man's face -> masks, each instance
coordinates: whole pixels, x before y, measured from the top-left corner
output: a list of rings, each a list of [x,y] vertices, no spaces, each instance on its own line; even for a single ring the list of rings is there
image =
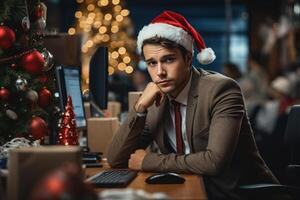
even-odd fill
[[[163,93],[169,94],[173,97],[176,97],[184,87],[188,81],[190,76],[191,54],[187,54],[184,58],[179,48],[172,49],[168,49],[159,45],[147,44],[143,47],[143,51],[147,68],[153,82],[156,83]]]

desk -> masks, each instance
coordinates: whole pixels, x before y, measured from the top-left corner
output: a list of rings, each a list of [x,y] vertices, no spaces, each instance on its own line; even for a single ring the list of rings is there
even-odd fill
[[[136,178],[129,184],[128,188],[137,189],[141,189],[149,193],[162,192],[166,193],[170,198],[171,199],[197,199],[202,200],[207,199],[207,197],[202,177],[200,177],[196,175],[183,175],[186,180],[184,184],[163,184],[157,185],[155,184],[153,185],[145,183],[145,179],[149,176],[153,174],[154,173],[143,172],[139,172]],[[103,170],[108,168],[107,164],[104,164],[104,168],[86,168],[85,171],[86,176],[90,177],[98,173]],[[99,192],[109,188],[97,188],[96,191]]]

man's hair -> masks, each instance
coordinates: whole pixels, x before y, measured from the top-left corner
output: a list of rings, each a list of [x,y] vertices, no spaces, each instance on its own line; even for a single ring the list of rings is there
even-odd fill
[[[145,39],[143,42],[142,48],[141,46],[142,51],[141,52],[141,56],[145,59],[143,51],[143,48],[146,44],[159,45],[165,48],[170,49],[174,49],[178,48],[180,51],[184,59],[187,53],[191,53],[184,48],[184,47],[177,43],[168,39],[156,36],[153,37],[148,39]]]

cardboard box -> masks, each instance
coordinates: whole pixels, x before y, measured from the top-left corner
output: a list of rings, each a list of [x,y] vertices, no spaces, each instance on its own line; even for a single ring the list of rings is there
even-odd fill
[[[47,175],[67,162],[71,162],[81,167],[81,160],[82,155],[80,147],[76,146],[44,146],[40,147],[27,147],[18,149],[14,149],[9,152],[9,158],[8,169],[9,171],[7,183],[7,199],[12,200],[25,200],[29,199],[29,197],[37,182],[40,181]]]
[[[116,101],[109,101],[107,105],[107,109],[102,111],[105,113],[105,117],[106,115],[107,113],[109,117],[119,117],[119,116],[121,112],[121,103]],[[88,102],[86,102],[84,103],[85,115],[87,119],[92,117],[90,106],[90,103]]]
[[[107,107],[107,112],[108,112],[110,117],[119,117],[119,116],[121,112],[121,103],[116,101],[109,101]]]
[[[138,99],[142,94],[142,91],[132,91],[128,93],[128,110],[129,112],[132,108],[133,110],[133,107]]]
[[[89,118],[87,121],[88,128],[87,130],[87,134],[88,146],[92,152],[103,152],[104,158],[106,155],[106,149],[111,140],[113,136],[119,128],[119,121],[117,117],[108,117],[106,118]]]

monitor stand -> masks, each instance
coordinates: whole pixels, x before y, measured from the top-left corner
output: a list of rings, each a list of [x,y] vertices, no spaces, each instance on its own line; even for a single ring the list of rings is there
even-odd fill
[[[93,100],[91,100],[89,101],[90,105],[91,116],[94,117],[105,117],[104,113],[99,107]]]

